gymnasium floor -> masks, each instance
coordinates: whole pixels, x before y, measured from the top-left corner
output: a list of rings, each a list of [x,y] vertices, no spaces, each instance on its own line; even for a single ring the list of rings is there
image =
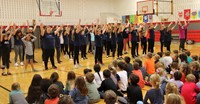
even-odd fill
[[[11,89],[11,84],[14,82],[19,82],[21,86],[21,89],[24,93],[26,97],[27,91],[28,93],[28,88],[31,82],[32,78],[34,74],[39,74],[44,78],[49,78],[51,74],[51,73],[55,71],[59,73],[60,78],[59,80],[63,82],[64,86],[65,84],[65,83],[68,71],[73,70],[78,75],[83,75],[83,69],[86,68],[91,68],[92,70],[94,63],[94,56],[91,54],[87,54],[88,59],[86,60],[79,59],[81,64],[83,66],[75,70],[73,67],[73,61],[69,61],[69,59],[64,58],[63,54],[61,57],[62,63],[63,64],[58,64],[56,63],[57,68],[58,66],[58,70],[50,69],[46,71],[43,71],[44,67],[43,66],[41,55],[41,51],[39,48],[35,53],[35,59],[39,62],[33,66],[35,66],[35,69],[39,70],[39,72],[31,72],[31,69],[29,64],[28,70],[30,70],[26,73],[24,73],[24,69],[23,66],[15,67],[14,66],[14,52],[12,51],[11,55],[11,59],[12,63],[10,64],[11,68],[10,67],[11,73],[14,75],[8,76],[0,76],[0,104],[7,104],[9,101],[9,92]],[[190,45],[186,46],[186,49],[190,50],[192,54],[195,54],[199,55],[200,48],[200,44],[196,44],[194,45]],[[102,69],[106,69],[109,64],[113,61],[113,58],[106,58],[105,54],[103,57],[103,59],[105,66],[102,67]],[[172,43],[172,50],[178,49],[178,43]],[[155,46],[155,50],[157,53],[160,49],[160,47],[159,43],[156,43]],[[144,86],[146,87],[143,90],[143,96],[145,96],[146,90],[147,90],[151,87]],[[132,56],[130,54],[130,48],[129,50],[129,54],[126,55]],[[101,100],[100,104],[103,103],[103,100]],[[49,61],[49,63],[49,69],[51,66]],[[140,51],[139,50],[141,56],[141,49]]]

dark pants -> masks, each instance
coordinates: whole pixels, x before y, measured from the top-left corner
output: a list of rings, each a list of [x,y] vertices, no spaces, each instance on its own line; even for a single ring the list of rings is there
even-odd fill
[[[131,44],[132,42],[132,46],[131,51],[132,57],[136,56],[135,51],[136,53],[136,48],[137,42],[132,41]]]
[[[102,64],[103,62],[102,61],[102,57],[103,47],[100,47],[96,46],[95,55],[95,63],[96,65],[98,61],[99,62]]]
[[[139,55],[139,50],[138,52],[139,48],[139,44],[137,41],[136,48],[135,52],[136,50],[136,55]]]
[[[2,63],[8,70],[9,68],[9,64],[10,54],[9,49],[3,49],[2,52]]]
[[[155,43],[154,39],[148,39],[148,52],[149,52],[153,53],[154,51],[154,41]]]
[[[82,58],[86,58],[86,45],[82,45],[81,48],[81,56]]]
[[[55,66],[54,60],[54,56],[55,50],[53,49],[46,49],[42,50],[44,51],[44,59],[45,69],[48,69],[48,60],[50,57],[50,59],[52,66]]]
[[[171,41],[168,41],[164,44],[166,45],[167,51],[171,51],[170,47],[171,45]]]
[[[71,44],[69,46],[69,58],[73,58],[74,54],[74,46],[75,45]]]
[[[146,54],[147,46],[147,42],[143,42],[142,41],[141,46],[143,49],[143,50],[142,54]]]
[[[180,44],[179,48],[183,50],[185,49],[185,43],[186,39],[180,39]]]
[[[118,42],[118,47],[117,54],[118,58],[120,56],[122,56],[123,46],[123,40],[122,42]]]
[[[64,51],[65,56],[66,54],[69,55],[68,44],[66,44],[65,43],[64,48],[65,46]]]
[[[103,40],[104,49],[107,50],[107,47],[106,40]]]
[[[106,42],[107,46],[107,51],[106,49],[107,53],[107,57],[108,56],[110,55],[111,47],[111,41],[108,41]]]
[[[41,46],[42,52],[42,61],[44,61],[44,55],[45,57],[44,52],[43,46]]]
[[[79,64],[79,46],[74,46],[74,65]]]
[[[61,48],[60,47],[56,47],[56,50],[57,62],[60,62],[60,60]]]
[[[60,44],[61,48],[61,50],[60,48],[61,53],[65,53],[65,45],[64,44]]]
[[[112,44],[111,48],[112,46],[112,57],[115,57],[116,48],[116,44]]]
[[[161,44],[160,48],[161,52],[163,52],[164,42],[165,41],[160,40],[160,44]]]

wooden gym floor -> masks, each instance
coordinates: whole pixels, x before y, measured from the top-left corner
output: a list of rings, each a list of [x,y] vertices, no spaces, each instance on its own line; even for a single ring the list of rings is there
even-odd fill
[[[0,104],[7,104],[9,101],[9,92],[11,89],[11,87],[12,83],[17,82],[19,82],[21,87],[21,89],[24,93],[26,97],[27,94],[29,85],[30,85],[32,78],[34,75],[35,74],[39,74],[44,78],[49,78],[52,72],[56,71],[57,72],[58,72],[60,77],[59,80],[63,82],[64,86],[66,80],[68,71],[73,70],[78,75],[83,75],[83,69],[86,68],[91,68],[92,70],[94,63],[94,57],[92,54],[88,53],[87,55],[88,59],[86,60],[82,60],[79,55],[80,60],[80,64],[83,66],[77,69],[74,69],[73,62],[74,61],[69,61],[69,59],[65,58],[64,57],[62,54],[61,59],[63,61],[61,64],[57,64],[56,57],[55,59],[56,65],[58,68],[57,70],[51,69],[50,69],[46,71],[43,70],[44,68],[41,56],[41,50],[39,49],[37,49],[35,53],[35,59],[39,62],[33,66],[35,66],[35,69],[39,70],[39,72],[31,72],[30,64],[28,67],[28,72],[26,73],[24,73],[24,66],[14,67],[14,53],[12,50],[11,55],[11,59],[12,63],[10,65],[10,70],[13,75],[9,76],[0,76]],[[186,49],[190,50],[192,54],[195,54],[200,55],[199,53],[200,49],[200,44],[196,44],[194,45],[190,45],[186,46]],[[114,58],[106,58],[106,55],[103,55],[103,61],[105,65],[105,66],[102,67],[102,70],[106,69],[108,65],[112,63],[113,59]],[[172,50],[178,49],[179,44],[174,42],[171,46]],[[156,43],[155,46],[155,50],[156,52],[160,51],[160,47],[159,43]],[[144,97],[147,89],[148,90],[150,87],[144,86],[146,87],[143,90]],[[127,54],[127,56],[131,56],[130,53],[130,48],[129,50],[129,54]],[[51,66],[50,61],[49,63],[49,69]],[[139,52],[141,56],[141,48]],[[102,99],[100,103],[104,103]]]

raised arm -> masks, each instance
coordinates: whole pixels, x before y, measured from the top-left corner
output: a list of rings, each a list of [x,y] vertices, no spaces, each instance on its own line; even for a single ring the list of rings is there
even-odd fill
[[[171,30],[175,30],[173,29],[176,27],[177,23],[175,23],[175,24],[171,29]]]
[[[11,25],[12,25],[12,21],[6,28],[5,31],[8,31]]]
[[[127,18],[127,22],[126,27],[129,27],[130,23],[130,22]]]
[[[45,32],[43,23],[40,24],[41,36],[44,36],[44,32]]]
[[[156,25],[155,24],[154,29],[158,26],[157,22]]]
[[[0,38],[1,36],[0,41],[1,43],[3,39],[2,33],[3,31],[3,26],[1,24],[0,29],[1,27],[0,32]]]
[[[54,34],[58,34],[61,28],[61,26],[57,27],[56,32],[55,30]]]

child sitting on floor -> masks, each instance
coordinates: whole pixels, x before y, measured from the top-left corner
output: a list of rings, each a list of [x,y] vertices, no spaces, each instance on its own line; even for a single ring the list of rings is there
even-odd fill
[[[26,101],[23,93],[20,89],[20,87],[19,83],[15,82],[17,83],[13,83],[11,88],[12,90],[9,94],[9,104],[27,104],[29,103]]]
[[[56,84],[52,84],[48,89],[48,94],[50,97],[50,98],[45,100],[44,104],[57,104],[59,100],[58,95],[59,97],[59,88]]]

